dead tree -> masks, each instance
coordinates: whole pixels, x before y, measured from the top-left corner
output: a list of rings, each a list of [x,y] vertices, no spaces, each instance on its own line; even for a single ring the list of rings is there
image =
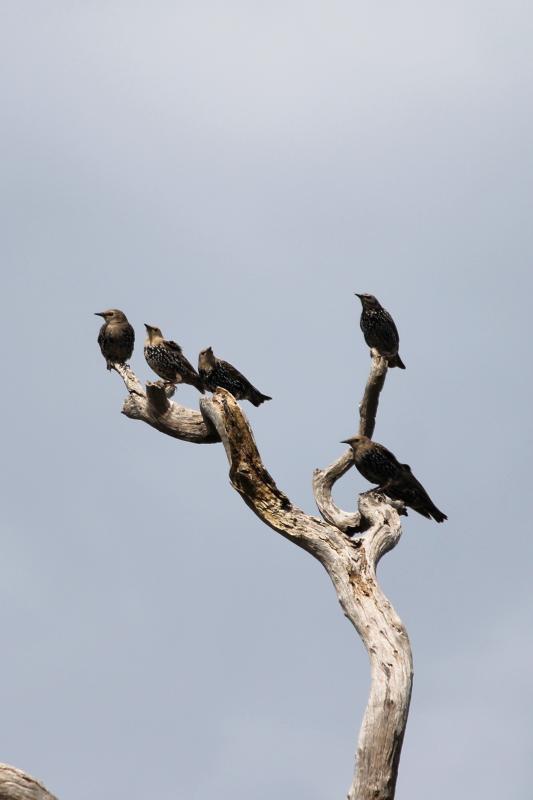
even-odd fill
[[[124,381],[129,394],[122,411],[127,417],[145,422],[167,435],[193,443],[223,443],[229,463],[229,481],[246,503],[263,522],[319,560],[332,580],[342,609],[361,637],[369,655],[371,666],[371,690],[358,741],[354,777],[348,796],[349,800],[393,800],[399,761],[410,701],[412,678],[412,660],[408,636],[400,619],[377,583],[375,570],[380,558],[397,544],[401,535],[400,514],[403,506],[374,491],[359,495],[357,512],[342,511],[332,502],[332,486],[354,465],[350,450],[328,467],[314,472],[313,480],[314,495],[322,519],[305,513],[280,490],[263,464],[249,424],[241,408],[229,392],[219,388],[211,398],[200,399],[200,412],[185,408],[170,400],[162,383],[148,384],[145,389],[127,366],[116,364],[115,368]],[[380,394],[387,372],[387,361],[374,352],[370,372],[359,411],[359,433],[372,437]]]
[[[371,689],[358,740],[353,781],[348,793],[348,800],[393,800],[400,756],[409,707],[412,682],[412,657],[407,633],[399,617],[377,583],[376,567],[381,557],[397,544],[401,535],[400,515],[404,506],[374,491],[361,494],[358,499],[358,512],[347,512],[338,508],[331,497],[332,487],[354,464],[349,450],[327,468],[315,471],[313,477],[314,496],[322,519],[303,512],[280,490],[263,464],[249,424],[241,408],[229,392],[219,388],[210,399],[201,398],[199,411],[186,408],[169,399],[170,391],[162,383],[148,383],[145,389],[128,366],[115,364],[114,368],[124,381],[128,394],[122,410],[127,417],[145,422],[164,434],[193,443],[204,444],[222,442],[229,462],[230,483],[256,515],[267,525],[318,559],[330,576],[343,611],[361,637],[369,655],[371,670]],[[387,373],[387,361],[373,351],[370,373],[359,410],[359,433],[372,437],[379,399]],[[0,800],[53,800],[49,794],[3,793],[0,781]]]

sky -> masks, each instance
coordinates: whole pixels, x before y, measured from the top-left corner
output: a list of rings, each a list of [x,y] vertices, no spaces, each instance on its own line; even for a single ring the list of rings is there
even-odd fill
[[[357,410],[370,365],[353,292],[373,292],[396,318],[406,370],[388,373],[374,437],[409,465],[450,519],[440,526],[411,512],[398,547],[379,564],[379,580],[409,630],[414,656],[414,690],[398,779],[397,800],[530,799],[533,760],[532,695],[530,466],[532,441],[530,339],[533,226],[532,7],[519,0],[379,3],[287,0],[280,2],[34,2],[5,0],[0,31],[3,158],[0,165],[3,352],[0,620],[4,643],[0,689],[0,759],[37,776],[62,800],[230,797],[241,800],[343,797],[351,781],[356,740],[368,691],[370,668],[362,644],[343,616],[326,573],[316,561],[259,522],[229,485],[224,448],[178,442],[119,414],[126,391],[115,373],[108,373],[95,340],[101,320],[93,314],[111,306],[123,309],[138,333],[132,366],[143,381],[152,377],[142,355],[143,322],[159,326],[193,360],[206,345],[241,369],[272,401],[257,409],[243,402],[267,469],[295,503],[314,514],[311,473],[336,459],[357,427]],[[369,485],[352,469],[335,488],[336,502],[350,510]],[[196,390],[184,386],[175,399],[197,409]]]

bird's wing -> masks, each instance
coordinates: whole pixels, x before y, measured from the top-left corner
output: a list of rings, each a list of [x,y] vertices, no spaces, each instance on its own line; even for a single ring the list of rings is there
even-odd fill
[[[198,374],[195,369],[182,352],[180,347],[180,364],[182,369],[185,373],[190,374],[197,376]]]
[[[393,319],[389,312],[384,309],[383,308],[384,314],[389,324],[387,329],[382,331],[382,334],[387,341],[388,346],[392,349],[397,349],[399,345],[399,336],[397,328]]]
[[[171,340],[165,340],[165,343],[168,348],[172,350],[177,352],[182,353],[182,348],[175,342]]]
[[[380,484],[395,478],[398,474],[401,468],[393,454],[385,447],[373,442],[364,448],[356,460],[356,464],[364,476],[370,481]]]
[[[414,502],[416,501],[430,504],[431,502],[429,495],[423,486],[413,474],[410,470],[408,472],[404,472],[403,482],[405,494]]]
[[[374,441],[373,446],[373,450],[380,453],[382,459],[392,463],[390,464],[396,468],[400,468],[402,466],[408,466],[406,465],[401,465],[396,458],[393,453],[384,446]]]
[[[232,365],[228,362],[218,359],[217,362],[217,367],[224,376],[226,381],[242,391],[243,389],[254,388],[242,373],[241,373]]]

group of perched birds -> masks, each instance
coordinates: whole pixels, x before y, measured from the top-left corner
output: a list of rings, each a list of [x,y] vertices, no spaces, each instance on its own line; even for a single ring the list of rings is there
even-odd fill
[[[214,391],[218,387],[226,388],[237,400],[246,399],[256,406],[272,398],[260,392],[234,366],[215,356],[210,346],[199,353],[197,372],[183,353],[182,348],[175,342],[164,338],[160,328],[145,323],[147,334],[144,345],[144,356],[151,369],[167,384],[187,383],[193,386],[203,394],[205,390]],[[102,354],[106,360],[108,370],[115,363],[125,363],[133,353],[135,333],[125,314],[116,308],[95,314],[102,317],[106,320],[99,331],[98,340]]]
[[[261,392],[231,364],[216,357],[211,347],[201,350],[196,371],[178,344],[165,338],[158,327],[145,324],[147,334],[144,346],[145,359],[152,370],[168,384],[188,383],[203,394],[206,389],[214,392],[218,386],[226,389],[238,400],[246,399],[256,406],[272,398]],[[364,435],[357,435],[342,441],[351,447],[355,465],[361,474],[381,492],[395,500],[399,500],[425,517],[441,522],[448,517],[434,505],[424,488],[413,474],[409,465],[400,463],[388,449]],[[372,294],[357,294],[363,304],[360,325],[367,345],[388,361],[388,367],[406,368],[399,354],[399,335],[392,317]],[[116,308],[96,313],[105,319],[99,332],[98,342],[109,369],[116,363],[124,364],[133,354],[135,334],[124,313]]]

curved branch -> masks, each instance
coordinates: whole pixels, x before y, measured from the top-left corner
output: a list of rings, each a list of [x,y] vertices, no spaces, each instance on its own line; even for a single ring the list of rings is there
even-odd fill
[[[200,444],[219,442],[220,438],[214,429],[204,418],[200,412],[185,407],[168,400],[168,389],[160,383],[148,383],[146,392],[135,374],[127,365],[115,364],[114,368],[122,378],[128,391],[129,395],[124,402],[122,412],[127,418],[143,421],[165,434],[184,441]]]
[[[52,795],[51,795],[41,783],[21,770],[6,764],[0,764],[0,800],[58,800]]]
[[[200,405],[205,417],[209,419],[223,442],[230,466],[230,482],[246,503],[263,522],[318,558],[326,567],[332,563],[339,551],[344,552],[347,548],[346,540],[337,529],[325,523],[317,517],[311,517],[292,504],[288,497],[280,490],[263,464],[247,419],[234,397],[226,389],[219,388],[210,399],[201,398]]]
[[[343,511],[337,507],[332,498],[332,490],[334,485],[353,465],[353,457],[350,449],[324,470],[316,469],[313,474],[313,490],[316,504],[323,518],[329,523],[336,526],[344,533],[361,532],[364,524],[359,513]],[[372,350],[371,368],[359,409],[360,420],[359,425],[359,434],[371,438],[375,427],[376,416],[380,394],[384,384],[388,368],[387,359],[381,357],[377,351]]]
[[[317,506],[323,518],[329,523],[335,526],[344,533],[349,534],[360,531],[362,521],[360,512],[347,512],[338,508],[332,498],[332,487],[353,465],[353,456],[351,451],[346,451],[343,455],[324,470],[315,469],[313,475],[313,492]]]

